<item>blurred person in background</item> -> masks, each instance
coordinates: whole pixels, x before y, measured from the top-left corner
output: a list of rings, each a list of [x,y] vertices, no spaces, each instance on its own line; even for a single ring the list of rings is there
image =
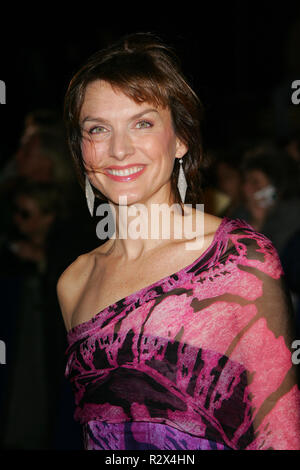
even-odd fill
[[[63,127],[61,115],[57,110],[53,109],[42,108],[40,109],[35,109],[31,111],[25,116],[24,121],[24,129],[21,138],[21,143],[25,143],[28,138],[39,131],[45,130],[50,131],[58,135],[62,135],[63,131]]]
[[[227,205],[223,211],[222,215],[230,217],[234,211],[240,204],[242,199],[241,182],[241,175],[238,167],[231,163],[229,158],[225,158],[217,162],[217,169],[216,167],[218,182],[218,186],[222,192],[228,196],[228,201]]]
[[[0,236],[0,246],[2,238],[6,238],[13,224],[12,217],[14,196],[18,189],[24,182],[28,183],[55,184],[59,189],[61,210],[60,216],[55,219],[52,232],[55,239],[58,233],[60,237],[66,236],[69,240],[59,261],[62,265],[64,257],[72,258],[72,251],[77,238],[81,236],[89,238],[88,243],[95,238],[94,227],[89,217],[81,196],[81,192],[76,180],[73,168],[69,162],[69,152],[66,146],[63,128],[59,117],[54,111],[46,110],[39,110],[29,113],[26,117],[19,147],[13,158],[15,171],[0,184],[2,224]]]
[[[262,145],[254,148],[245,153],[242,165],[244,206],[235,213],[236,216],[244,219],[257,230],[264,234],[273,242],[279,253],[281,255],[289,239],[300,227],[300,219],[299,176],[298,167],[293,159],[285,152],[281,150],[275,145]]]
[[[47,267],[47,238],[50,228],[59,212],[59,193],[55,185],[43,183],[24,183],[17,188],[13,202],[13,227],[0,249],[0,264],[2,312],[1,324],[5,331],[10,331],[10,337],[5,339],[9,348],[10,356],[7,367],[7,376],[0,409],[1,413],[1,448],[38,449],[47,447],[49,428],[48,403],[50,399],[47,388],[47,380],[45,312],[43,294],[43,275]]]
[[[0,237],[9,229],[11,222],[12,202],[16,188],[24,181],[31,182],[53,182],[63,185],[66,183],[70,184],[74,177],[67,163],[67,154],[60,120],[56,112],[51,110],[39,110],[29,113],[24,120],[24,128],[19,141],[19,145],[15,153],[7,163],[1,172],[0,179],[0,199],[2,219]]]
[[[61,118],[56,110],[49,109],[39,109],[33,110],[25,115],[24,119],[23,130],[19,140],[19,145],[14,155],[9,159],[1,170],[0,179],[0,188],[8,186],[12,183],[17,176],[18,172],[16,155],[31,136],[41,130],[45,130],[59,134],[62,132]]]
[[[20,235],[19,239],[15,240],[8,239],[9,247],[14,254],[21,260],[27,260],[37,264],[39,271],[43,272],[46,265],[46,259],[45,246],[48,232],[55,219],[58,210],[59,200],[59,194],[56,187],[47,183],[28,183],[18,187],[15,195],[12,215],[15,226]]]
[[[238,215],[244,201],[243,199],[242,182],[242,173],[240,167],[243,154],[250,144],[248,141],[241,140],[241,141],[224,150],[220,151],[216,156],[214,163],[214,182],[217,189],[227,197],[227,203],[221,212],[215,215],[223,217],[225,216],[233,218]]]
[[[43,334],[37,336],[37,349],[40,340],[43,350],[43,358],[41,362],[44,367],[43,383],[37,385],[44,408],[40,411],[41,427],[38,433],[38,426],[34,429],[34,418],[31,427],[33,433],[24,434],[23,423],[18,423],[19,430],[12,439],[13,428],[16,424],[14,406],[22,406],[20,381],[22,376],[14,373],[15,383],[7,376],[8,390],[13,392],[10,408],[1,398],[0,408],[7,413],[7,419],[0,421],[3,430],[4,422],[8,423],[6,440],[2,445],[24,448],[50,448],[54,446],[56,419],[61,396],[65,393],[61,370],[64,359],[65,343],[64,326],[59,313],[56,294],[56,282],[59,273],[74,260],[78,252],[78,243],[87,245],[87,250],[93,248],[97,239],[93,223],[81,196],[81,192],[73,175],[73,168],[68,163],[69,154],[66,148],[63,129],[55,115],[44,111],[30,113],[26,119],[18,150],[12,159],[14,163],[0,183],[2,224],[0,234],[0,250],[2,262],[2,286],[11,315],[1,333],[8,338],[6,342],[9,352],[14,350],[13,343],[18,345],[20,353],[26,355],[26,348],[18,332],[24,331],[24,339],[29,333],[26,328],[17,323],[27,308],[29,312],[28,319],[37,312],[43,319]],[[52,197],[49,189],[51,185],[55,187],[55,193],[59,203],[59,209],[54,216],[43,209],[51,204]],[[63,429],[67,424],[66,408],[62,406],[61,419]],[[28,406],[28,410],[32,409],[34,394]],[[33,197],[39,187],[40,197]],[[64,241],[62,246],[57,240]]]

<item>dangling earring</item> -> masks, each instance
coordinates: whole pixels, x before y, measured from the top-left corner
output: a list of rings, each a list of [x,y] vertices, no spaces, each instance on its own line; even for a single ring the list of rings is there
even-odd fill
[[[92,187],[88,178],[87,173],[85,176],[85,192],[87,203],[91,216],[93,216],[94,206],[95,196]]]
[[[181,197],[182,203],[184,203],[185,199],[186,192],[187,188],[187,184],[184,172],[182,165],[182,157],[179,161],[180,165],[180,168],[178,178],[177,186]]]

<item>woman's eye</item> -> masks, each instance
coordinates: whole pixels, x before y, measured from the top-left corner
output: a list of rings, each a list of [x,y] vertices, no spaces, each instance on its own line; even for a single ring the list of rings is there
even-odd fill
[[[138,129],[142,129],[152,127],[152,123],[151,123],[148,121],[139,121],[136,125],[136,126]]]
[[[102,126],[96,126],[98,127],[94,127],[91,129],[89,131],[90,134],[98,134],[106,132],[106,129]]]

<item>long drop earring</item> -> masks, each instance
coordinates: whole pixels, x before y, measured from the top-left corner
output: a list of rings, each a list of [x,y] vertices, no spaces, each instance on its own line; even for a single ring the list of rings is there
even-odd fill
[[[92,216],[93,216],[94,208],[95,195],[87,175],[86,173],[85,178],[85,192],[88,208],[91,215]]]
[[[179,172],[177,185],[181,198],[183,204],[185,200],[185,198],[187,188],[187,184],[183,168],[182,163],[183,162],[182,158],[180,158],[179,163],[180,163],[180,167]]]

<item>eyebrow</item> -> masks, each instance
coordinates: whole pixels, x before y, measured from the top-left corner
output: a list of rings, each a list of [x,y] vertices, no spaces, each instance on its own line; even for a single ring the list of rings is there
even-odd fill
[[[89,122],[91,121],[96,122],[107,123],[109,122],[105,119],[100,117],[87,116],[82,120],[81,124],[82,126],[85,122]],[[150,108],[145,110],[130,117],[130,120],[138,119],[146,114],[153,112],[158,113],[157,109],[153,108]]]

